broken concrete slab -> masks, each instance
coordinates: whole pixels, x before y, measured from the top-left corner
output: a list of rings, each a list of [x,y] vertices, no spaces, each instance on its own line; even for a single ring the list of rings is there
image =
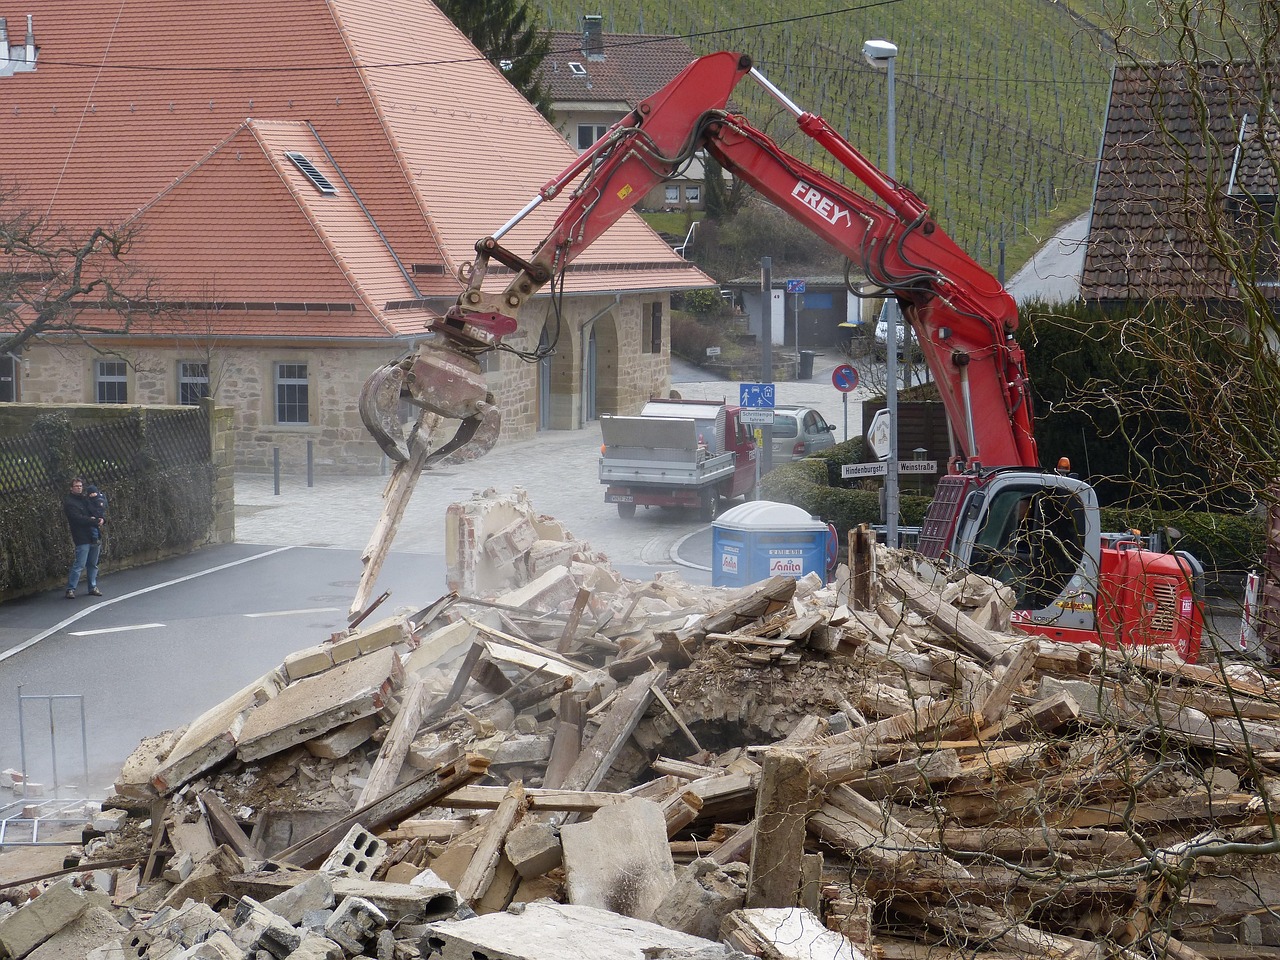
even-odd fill
[[[805,909],[798,908],[766,908],[736,911],[727,918],[720,937],[729,945],[766,960],[868,960],[846,937],[825,927],[820,919]]]
[[[258,760],[304,742],[338,727],[374,714],[388,705],[391,693],[399,687],[402,677],[399,659],[394,650],[388,648],[355,659],[324,673],[303,679],[284,688],[272,699],[249,712],[240,732],[235,749],[239,758],[245,761]]]
[[[335,900],[332,879],[324,873],[314,873],[297,885],[263,901],[263,906],[282,917],[295,926],[301,923],[304,915],[310,911],[327,909],[334,906]]]
[[[668,842],[666,823],[662,807],[651,800],[635,798],[602,808],[588,821],[566,825],[560,829],[569,903],[609,910],[624,916],[649,920],[675,882],[675,869]]]
[[[379,724],[377,717],[371,715],[341,726],[323,735],[308,740],[304,745],[307,751],[314,756],[325,759],[341,759],[369,740],[377,729]]]
[[[567,905],[539,901],[511,907],[508,911],[457,921],[433,924],[423,942],[424,948],[439,954],[441,960],[472,960],[481,955],[492,960],[637,960],[661,949],[694,950],[717,946],[714,942],[664,928],[655,924],[589,906]]]
[[[26,960],[85,960],[91,952],[103,943],[124,935],[128,932],[105,908],[91,905],[73,921],[65,926],[26,956]]]
[[[723,922],[730,914],[744,906],[750,870],[746,864],[738,863],[723,865],[706,858],[699,858],[677,872],[676,883],[655,910],[653,920],[665,927],[712,940],[718,939]]]
[[[0,949],[5,956],[18,958],[24,956],[77,919],[91,904],[87,896],[68,878],[60,881],[25,903],[19,909],[0,920]]]
[[[234,752],[247,716],[254,707],[268,701],[284,688],[285,678],[279,670],[273,670],[207,711],[189,725],[186,732],[175,745],[164,762],[157,768],[152,784],[161,794],[168,794],[231,756]]]
[[[157,796],[157,791],[152,782],[157,772],[189,728],[184,726],[149,737],[144,738],[125,761],[114,784],[116,795],[133,800],[150,800]]]

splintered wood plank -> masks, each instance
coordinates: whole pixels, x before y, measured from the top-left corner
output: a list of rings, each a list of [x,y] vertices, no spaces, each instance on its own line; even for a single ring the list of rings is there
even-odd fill
[[[429,706],[430,690],[426,679],[417,679],[408,691],[375,760],[365,786],[356,802],[356,806],[363,806],[389,792],[394,786],[404,765],[410,747],[421,725]]]
[[[900,569],[882,577],[880,581],[890,593],[899,598],[908,608],[921,616],[934,627],[949,637],[957,646],[984,666],[988,666],[1007,651],[1008,644],[977,624],[918,578],[904,570]]]
[[[508,787],[494,814],[485,825],[484,832],[469,865],[456,889],[459,897],[464,902],[473,903],[482,897],[493,881],[504,840],[525,808],[525,791],[522,783],[516,782]]]
[[[481,778],[487,773],[489,762],[483,757],[469,754],[461,760],[449,762],[431,771],[427,771],[397,787],[392,792],[368,805],[356,809],[276,855],[276,861],[308,868],[318,865],[344,837],[351,826],[358,822],[374,833],[427,807],[433,805],[454,791]]]
[[[803,760],[794,754],[779,750],[765,752],[755,806],[756,838],[751,855],[746,902],[746,908],[797,906],[801,884],[809,785],[808,770]]]
[[[586,790],[594,789],[603,780],[626,741],[634,731],[654,697],[652,687],[666,678],[666,666],[656,668],[634,679],[619,695],[594,736],[583,748],[577,760],[566,776],[562,786],[567,789]]]

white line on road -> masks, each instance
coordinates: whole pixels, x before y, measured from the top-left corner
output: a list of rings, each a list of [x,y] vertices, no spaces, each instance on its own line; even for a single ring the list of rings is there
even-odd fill
[[[318,608],[307,608],[257,613],[242,614],[247,618],[261,618],[282,616],[305,615],[314,613],[331,612],[340,612],[343,608],[336,607],[320,607]]]
[[[182,577],[149,586],[127,594],[109,599],[85,608],[68,618],[17,646],[0,654],[0,663],[71,625],[103,607],[184,582],[250,562],[266,558],[294,548],[290,546],[284,546],[235,561],[213,567]]]
[[[147,623],[145,624],[139,624],[91,630],[69,632],[69,635],[74,636],[81,637],[148,629],[165,627],[167,624],[159,623]]]

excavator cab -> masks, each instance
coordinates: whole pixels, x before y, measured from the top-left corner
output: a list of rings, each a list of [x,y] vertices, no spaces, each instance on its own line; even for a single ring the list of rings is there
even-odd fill
[[[996,579],[1010,587],[1016,595],[1015,608],[1024,620],[1068,630],[1093,630],[1097,571],[1091,557],[1096,557],[1100,539],[1100,526],[1091,488],[1076,479],[1050,473],[1007,471],[971,478],[977,482],[962,503],[949,553],[972,571]]]

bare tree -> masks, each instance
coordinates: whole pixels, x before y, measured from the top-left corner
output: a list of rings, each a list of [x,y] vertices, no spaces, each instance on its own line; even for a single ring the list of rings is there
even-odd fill
[[[1113,86],[1111,110],[1102,156],[1085,296],[1112,305],[1110,328],[1119,332],[1120,349],[1144,361],[1128,381],[1080,383],[1077,401],[1085,406],[1148,410],[1184,422],[1185,455],[1207,479],[1206,495],[1228,492],[1269,504],[1280,471],[1280,363],[1276,306],[1280,285],[1280,233],[1276,201],[1280,179],[1280,132],[1273,86],[1280,63],[1280,12],[1274,4],[1242,4],[1227,0],[1190,4],[1169,0],[1151,0],[1140,22],[1115,23],[1113,33],[1121,57]]]
[[[0,354],[16,352],[33,339],[52,334],[120,333],[128,328],[131,318],[149,304],[149,296],[125,286],[134,282],[134,273],[126,259],[135,231],[98,227],[83,233],[61,226],[18,206],[14,189],[0,193]]]

